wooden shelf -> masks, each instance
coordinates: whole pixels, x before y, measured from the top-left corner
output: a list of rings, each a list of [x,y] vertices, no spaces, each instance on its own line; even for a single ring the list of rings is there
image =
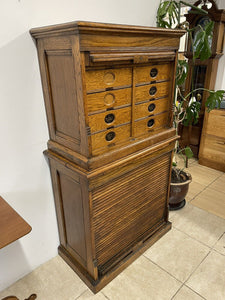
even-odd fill
[[[4,247],[18,239],[29,233],[32,229],[30,225],[3,199],[0,195],[0,249]]]

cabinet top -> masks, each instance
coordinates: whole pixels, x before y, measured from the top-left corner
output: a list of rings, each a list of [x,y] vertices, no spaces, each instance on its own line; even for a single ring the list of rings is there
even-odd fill
[[[185,33],[185,30],[173,29],[167,29],[154,27],[144,26],[124,25],[116,24],[102,23],[82,21],[76,21],[72,22],[36,28],[31,29],[30,33],[35,39],[39,38],[43,38],[47,36],[55,36],[65,34],[81,34],[85,33],[92,34],[98,33],[111,34],[124,34],[128,35],[132,34],[141,35],[153,35],[151,34],[162,36],[171,36],[179,38]]]

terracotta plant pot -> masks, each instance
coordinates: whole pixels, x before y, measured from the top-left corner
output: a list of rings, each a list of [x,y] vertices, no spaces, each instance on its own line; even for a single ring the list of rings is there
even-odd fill
[[[187,181],[180,183],[171,183],[170,186],[169,205],[169,210],[176,210],[180,209],[185,206],[186,201],[185,199],[185,195],[186,197],[189,187],[190,182],[191,184],[192,179],[191,175],[188,173],[186,173],[187,177],[188,177]]]

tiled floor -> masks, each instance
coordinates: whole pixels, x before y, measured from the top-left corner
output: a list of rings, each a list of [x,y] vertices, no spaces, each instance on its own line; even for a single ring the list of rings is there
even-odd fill
[[[58,255],[11,286],[0,294],[0,299],[9,295],[15,295],[22,300],[34,292],[38,295],[37,300],[76,300],[95,299],[100,300],[107,299],[116,300],[120,299],[163,300],[198,300],[202,299],[215,300],[225,300],[225,174],[221,172],[201,166],[196,161],[190,160],[189,171],[193,178],[187,198],[188,203],[182,210],[170,213],[170,219],[173,224],[173,229],[163,237],[95,296]]]

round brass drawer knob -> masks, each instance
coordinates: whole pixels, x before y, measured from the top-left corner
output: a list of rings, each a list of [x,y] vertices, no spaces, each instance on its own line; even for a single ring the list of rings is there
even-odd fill
[[[150,71],[150,76],[154,78],[155,77],[158,75],[158,69],[156,68],[152,68]]]
[[[115,135],[115,132],[111,131],[112,132],[108,132],[105,137],[106,141],[112,141],[115,137],[116,133]]]
[[[112,114],[107,114],[105,117],[105,121],[107,124],[112,123],[115,119],[115,115],[111,113]]]
[[[156,94],[157,90],[156,86],[152,86],[149,91],[149,94],[152,96]]]
[[[156,107],[154,103],[151,103],[148,107],[148,111],[150,112],[154,111],[155,107]]]
[[[115,95],[112,93],[107,93],[104,97],[104,103],[108,106],[113,105],[115,101]]]
[[[153,126],[155,122],[154,119],[150,119],[149,121],[148,119],[147,125],[148,127],[152,127]]]
[[[112,72],[107,72],[106,74],[105,72],[104,78],[104,82],[108,85],[110,85],[114,83],[115,79],[115,74]]]

